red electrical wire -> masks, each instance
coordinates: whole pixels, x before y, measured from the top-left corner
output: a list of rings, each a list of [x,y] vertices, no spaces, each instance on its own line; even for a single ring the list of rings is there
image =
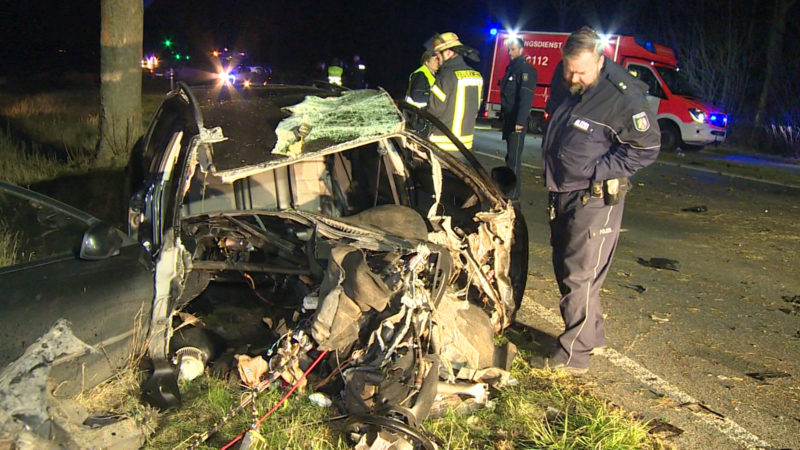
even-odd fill
[[[321,353],[302,375],[292,387],[277,404],[256,422],[255,426],[260,426],[261,423],[284,403],[300,385],[300,384],[328,352],[328,350],[321,351]],[[244,431],[220,449],[221,450],[226,450],[243,438],[247,431]]]

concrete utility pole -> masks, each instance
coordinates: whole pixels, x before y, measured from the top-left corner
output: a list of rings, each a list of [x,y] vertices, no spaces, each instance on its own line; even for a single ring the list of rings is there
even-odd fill
[[[132,147],[141,134],[142,122],[141,94],[142,88],[142,78],[140,62],[142,57],[143,13],[143,0],[101,0],[101,42],[100,137],[97,149],[96,166],[107,167],[126,161]]]

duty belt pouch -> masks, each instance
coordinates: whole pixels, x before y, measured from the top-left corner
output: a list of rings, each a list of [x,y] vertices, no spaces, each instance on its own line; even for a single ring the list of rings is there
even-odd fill
[[[623,197],[629,189],[629,182],[627,177],[622,177],[618,178],[614,178],[605,180],[602,183],[602,195],[604,199],[604,203],[607,205],[617,205],[622,197]]]

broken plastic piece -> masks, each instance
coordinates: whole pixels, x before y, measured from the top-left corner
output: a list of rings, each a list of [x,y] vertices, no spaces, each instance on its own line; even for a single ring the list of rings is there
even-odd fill
[[[657,420],[655,419],[648,424],[648,425],[652,424],[653,426],[648,430],[648,434],[670,433],[668,435],[662,437],[673,437],[682,434],[684,430],[676,426],[662,420]],[[652,422],[657,422],[655,424]]]
[[[706,212],[708,209],[706,205],[701,205],[697,206],[689,207],[681,209],[681,211],[688,212],[695,212],[699,213],[702,212]]]
[[[776,378],[789,378],[792,376],[788,373],[784,372],[754,372],[750,373],[746,373],[746,375],[758,380],[762,381],[766,381],[767,379]]]
[[[234,356],[238,362],[238,370],[241,378],[245,385],[249,387],[254,387],[260,382],[261,378],[268,370],[268,364],[261,356],[251,357],[247,355],[240,355],[238,354]]]
[[[644,286],[640,285],[624,285],[625,288],[631,289],[636,291],[641,294],[642,293],[643,293],[647,290]]]
[[[113,424],[122,420],[127,417],[125,415],[117,413],[103,413],[88,417],[84,420],[83,424],[92,428],[98,428]]]
[[[325,408],[332,406],[332,400],[328,396],[324,394],[319,392],[315,392],[308,396],[309,401],[317,406]]]
[[[649,267],[670,270],[679,271],[678,264],[680,263],[676,260],[664,258],[657,257],[646,260],[642,258],[638,258],[637,262],[642,265]]]

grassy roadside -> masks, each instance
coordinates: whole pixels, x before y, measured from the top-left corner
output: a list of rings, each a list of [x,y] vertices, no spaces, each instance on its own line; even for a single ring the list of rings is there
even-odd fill
[[[649,425],[638,422],[633,416],[592,395],[573,379],[563,373],[531,368],[522,357],[516,359],[511,374],[519,383],[493,393],[485,407],[476,410],[467,402],[443,410],[440,417],[427,420],[424,425],[430,438],[439,444],[440,448],[455,449],[491,448],[500,449],[535,448],[560,449],[661,449],[667,446],[648,433]],[[259,395],[253,405],[245,408],[200,445],[198,438],[212,427],[248,393],[234,381],[206,375],[195,380],[181,384],[184,405],[179,409],[156,415],[130,399],[136,397],[139,385],[124,376],[119,383],[128,388],[127,392],[116,390],[113,395],[122,396],[123,400],[110,401],[108,396],[102,397],[105,405],[119,405],[117,410],[137,418],[150,433],[144,449],[185,448],[198,444],[197,448],[220,448],[241,433],[247,431],[256,418],[265,415],[283,396],[287,388],[274,387]],[[298,391],[256,429],[255,437],[273,448],[346,449],[353,445],[348,439],[344,418],[334,406],[326,408],[315,405],[308,398],[309,392]]]
[[[718,173],[726,173],[750,178],[794,185],[800,185],[800,161],[782,161],[777,158],[771,158],[751,152],[746,149],[735,147],[723,146],[719,147],[707,147],[698,153],[690,152],[660,152],[659,160],[688,167],[697,168]]]
[[[66,175],[79,175],[87,173],[91,168],[99,127],[99,90],[58,91],[28,95],[0,94],[0,177],[4,181],[25,186]],[[154,94],[145,94],[142,99],[144,122],[149,121],[163,96]]]

